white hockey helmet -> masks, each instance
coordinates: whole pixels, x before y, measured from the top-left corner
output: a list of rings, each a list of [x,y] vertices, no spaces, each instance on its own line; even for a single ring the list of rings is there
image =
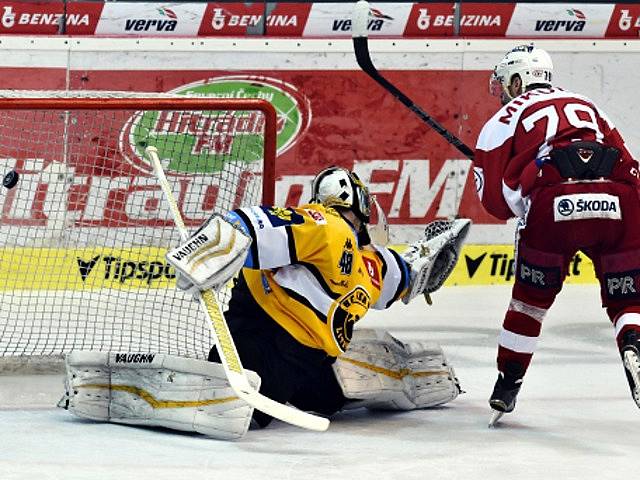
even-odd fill
[[[529,85],[535,84],[552,85],[553,63],[548,53],[544,50],[536,47],[532,45],[519,45],[507,53],[504,57],[496,66],[490,80],[490,93],[495,96],[499,96],[506,95],[509,100],[513,98],[509,92],[508,86],[510,85],[514,76],[518,75],[522,82],[522,91],[524,92]]]
[[[355,173],[340,167],[333,166],[323,170],[317,174],[312,183],[312,202],[319,203],[329,207],[338,207],[347,209],[352,211],[360,220],[366,224],[370,222],[371,201],[368,189]]]

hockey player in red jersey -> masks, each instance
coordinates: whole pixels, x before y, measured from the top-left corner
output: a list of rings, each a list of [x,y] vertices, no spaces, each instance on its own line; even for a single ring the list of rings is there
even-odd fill
[[[640,207],[638,162],[632,158],[622,138],[610,120],[590,99],[555,86],[552,79],[553,65],[547,52],[530,44],[512,49],[496,67],[491,79],[491,93],[500,96],[503,107],[484,125],[477,142],[474,163],[476,186],[483,205],[489,213],[500,219],[519,218],[516,239],[515,284],[499,338],[497,361],[499,375],[489,402],[494,412],[492,424],[503,414],[513,411],[523,378],[534,352],[544,317],[562,287],[570,261],[579,249],[592,259],[601,288],[602,303],[614,327],[616,338],[634,400],[640,408],[640,227]]]

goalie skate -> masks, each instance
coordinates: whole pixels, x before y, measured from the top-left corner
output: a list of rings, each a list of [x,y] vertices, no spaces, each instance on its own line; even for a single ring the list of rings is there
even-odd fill
[[[640,409],[640,341],[635,331],[630,331],[625,334],[623,341],[623,346],[621,352],[625,372],[630,388],[632,397]]]

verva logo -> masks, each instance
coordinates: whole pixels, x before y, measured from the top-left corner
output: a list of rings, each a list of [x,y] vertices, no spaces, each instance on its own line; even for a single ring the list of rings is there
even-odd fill
[[[371,32],[380,32],[385,25],[385,21],[388,25],[394,21],[394,17],[385,13],[381,10],[376,8],[370,8],[367,25],[367,30]],[[332,30],[335,32],[350,32],[352,29],[352,19],[337,19],[333,21]]]
[[[582,32],[587,24],[587,17],[581,10],[570,8],[565,11],[568,19],[548,19],[536,20],[535,25],[535,32],[555,32],[559,31],[572,32]]]
[[[603,37],[615,5],[611,4],[555,4],[551,3],[535,4],[517,3],[506,34],[508,36],[543,36],[556,37],[560,36],[573,37]]]
[[[127,19],[125,22],[125,31],[129,32],[134,31],[139,32],[144,31],[171,32],[175,31],[178,24],[178,16],[172,9],[165,7],[159,7],[157,10],[158,14],[165,18],[155,19]]]
[[[460,34],[471,36],[475,35],[482,36],[489,36],[504,35],[515,6],[511,4],[493,4],[489,5],[473,3],[469,4],[463,3],[460,7]],[[405,36],[453,36],[456,18],[455,10],[456,6],[452,3],[436,3],[432,4],[414,4],[405,32]]]
[[[159,4],[128,2],[106,2],[96,30],[96,34],[160,35],[186,35],[195,36],[202,22],[202,18],[206,7],[206,3],[187,3]]]
[[[304,31],[304,36],[345,36],[350,34],[352,29],[353,4],[325,3],[313,3]],[[370,4],[367,26],[368,32],[373,35],[382,35],[399,36],[403,35],[413,4],[409,3],[376,3]]]
[[[102,4],[85,2],[70,3],[65,11],[62,3],[3,3],[0,21],[0,32],[20,34],[54,34],[62,32],[73,34],[93,34],[102,10]]]
[[[624,4],[622,5],[617,5],[611,17],[607,31],[605,36],[624,37],[632,37],[637,38],[640,31],[640,5],[630,4]]]
[[[249,33],[257,33],[278,36],[300,36],[303,30],[311,8],[311,4],[280,4],[267,8],[262,3],[248,4],[235,3],[227,4],[212,3],[207,6],[198,35],[245,35]],[[265,17],[265,7],[267,13]]]
[[[226,164],[237,162],[251,163],[262,160],[264,117],[258,112],[226,111],[163,111],[159,112],[138,112],[127,121],[120,137],[120,147],[126,160],[143,173],[150,173],[154,170],[142,152],[149,145],[157,146],[162,161],[170,174],[209,174],[223,171]],[[311,120],[310,101],[291,84],[272,78],[257,76],[238,75],[212,78],[179,87],[170,93],[193,97],[232,98],[244,99],[249,98],[265,99],[272,103],[278,112],[277,145],[279,154],[287,150],[307,128]]]

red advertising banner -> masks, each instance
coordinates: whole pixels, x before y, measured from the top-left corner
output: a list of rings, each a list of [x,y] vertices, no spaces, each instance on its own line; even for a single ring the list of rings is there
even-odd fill
[[[302,36],[312,4],[297,4],[279,3],[269,9],[266,17],[264,19],[265,5],[261,3],[208,3],[198,34],[202,36],[242,36],[249,33],[273,36]]]
[[[505,35],[515,8],[515,4],[477,3],[461,3],[460,36],[477,36],[500,37]]]
[[[90,35],[94,33],[102,11],[104,4],[93,2],[78,2],[68,3],[66,10],[63,2],[0,2],[0,34],[50,34],[62,33],[78,35]]]
[[[640,4],[617,4],[614,9],[606,33],[605,37],[633,37],[638,38],[640,34]]]
[[[464,3],[460,5],[460,23],[459,36],[482,36],[487,37],[504,36],[508,27],[515,5],[511,4]],[[403,35],[407,37],[438,36],[455,36],[455,3],[422,3],[414,4]]]
[[[82,35],[191,36],[253,36],[258,35],[282,37],[333,37],[350,35],[353,3],[195,3],[176,3],[168,5],[149,2],[67,2],[57,1],[0,2],[0,34],[52,35],[57,34]],[[638,38],[640,30],[640,6],[636,3],[512,3],[476,2],[406,3],[372,2],[368,26],[369,34],[373,36],[406,37],[450,37],[456,35],[464,37]]]
[[[231,78],[229,72],[193,71],[147,71],[145,76],[133,71],[82,70],[70,72],[71,89],[81,89],[89,82],[92,89],[154,91],[161,85],[167,91],[180,94],[198,85],[199,94],[243,98],[259,84],[267,86],[256,94],[279,106],[279,150],[276,169],[278,201],[287,205],[308,201],[310,178],[328,165],[339,165],[356,170],[387,213],[392,225],[422,225],[437,217],[463,216],[472,218],[476,224],[500,224],[486,214],[477,200],[470,161],[463,156],[383,90],[375,86],[360,71],[287,71],[235,72]],[[487,71],[386,71],[388,78],[403,88],[418,104],[427,105],[432,116],[472,146],[484,121],[499,107],[488,101],[484,88],[466,88],[460,93],[456,85],[486,85]],[[75,165],[75,177],[69,204],[70,214],[85,226],[103,226],[104,220],[115,215],[129,219],[127,226],[150,226],[161,220],[160,202],[142,201],[141,196],[159,194],[150,189],[148,172],[129,162],[132,177],[123,182],[127,185],[111,195],[117,202],[104,202],[105,213],[85,218],[83,202],[97,203],[92,197],[92,184],[100,184],[103,170]],[[4,205],[4,222],[17,221],[11,217],[20,214],[19,222],[42,225],[43,219],[39,205],[47,204],[48,189],[43,185],[32,199],[34,205]],[[120,153],[112,156],[112,161],[126,162],[126,147],[121,143],[126,134],[113,138],[102,138],[99,125],[87,125],[83,136],[99,139],[101,148]],[[18,165],[28,174],[46,167],[50,153],[42,152],[42,159],[21,159],[18,152],[4,152],[0,162]],[[194,195],[203,188],[196,175],[183,181],[184,195]],[[22,88],[42,88],[39,78],[44,75],[32,75],[30,82],[25,76]],[[213,206],[204,202],[198,220],[205,220]],[[2,69],[0,78],[9,78],[21,69]],[[123,118],[122,132],[127,129]]]
[[[444,3],[414,4],[412,9],[403,35],[409,37],[430,36],[454,36],[454,30],[453,21],[455,4],[452,2]]]

